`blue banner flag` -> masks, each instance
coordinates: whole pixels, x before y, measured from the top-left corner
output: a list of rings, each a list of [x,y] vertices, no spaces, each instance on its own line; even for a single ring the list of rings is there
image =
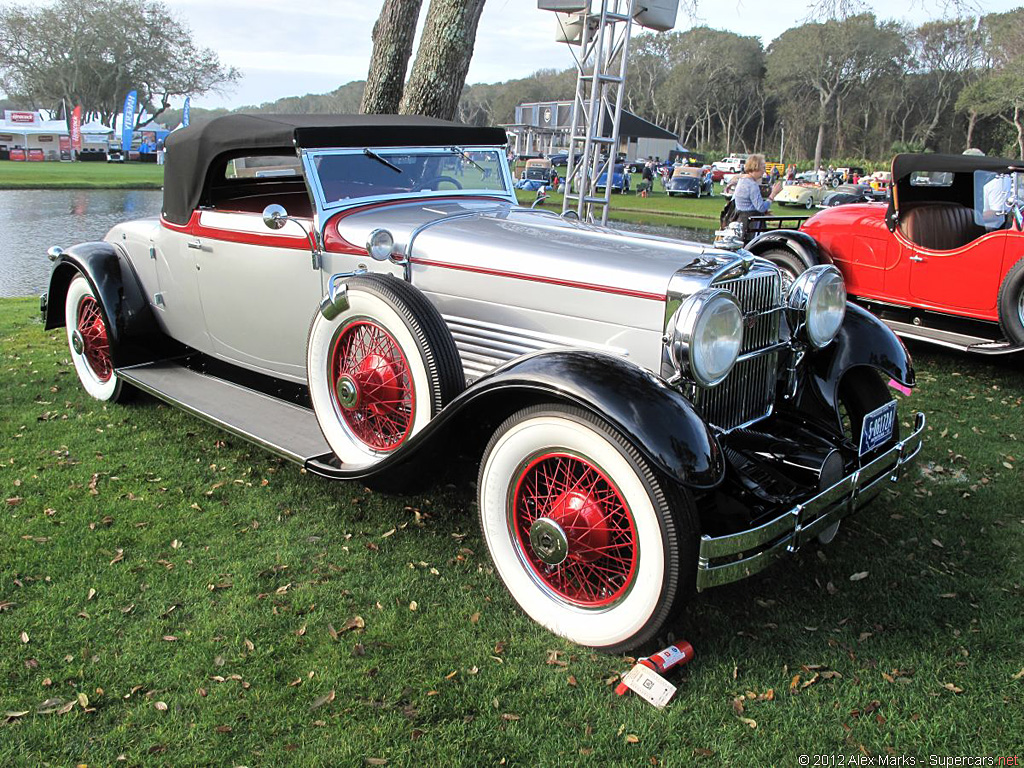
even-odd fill
[[[183,112],[182,116],[181,123],[183,127],[187,127],[189,125],[190,117],[190,97],[186,97],[184,103]]]
[[[134,125],[135,114],[137,103],[137,91],[133,90],[127,94],[124,104],[122,119],[122,151],[127,154],[131,147]]]

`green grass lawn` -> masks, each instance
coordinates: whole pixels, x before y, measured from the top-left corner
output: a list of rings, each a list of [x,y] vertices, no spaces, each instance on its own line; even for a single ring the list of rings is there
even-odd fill
[[[163,167],[155,164],[130,163],[81,162],[71,163],[49,162],[22,162],[0,161],[0,189],[33,188],[105,188],[160,189],[163,183]]]
[[[674,632],[695,644],[697,660],[669,677],[680,691],[665,711],[655,710],[634,696],[617,698],[611,685],[630,662],[572,646],[531,622],[515,606],[490,565],[476,522],[473,460],[457,461],[426,493],[387,497],[355,483],[322,480],[172,408],[144,399],[131,406],[103,405],[84,395],[70,363],[63,329],[43,332],[34,299],[0,300],[0,491],[0,765],[311,765],[482,766],[647,765],[794,766],[799,754],[1013,755],[1024,751],[1024,378],[1021,363],[915,350],[921,388],[900,404],[903,423],[919,408],[930,416],[925,450],[899,486],[846,522],[832,546],[809,548],[751,580],[696,596]]]

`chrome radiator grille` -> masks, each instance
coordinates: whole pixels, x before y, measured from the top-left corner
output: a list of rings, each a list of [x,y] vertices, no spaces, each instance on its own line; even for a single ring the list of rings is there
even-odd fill
[[[781,317],[782,297],[781,277],[775,269],[758,265],[746,275],[717,281],[713,287],[729,290],[736,298],[747,320],[744,325],[744,337],[740,355],[752,355],[746,359],[738,361],[724,382],[713,388],[698,388],[695,401],[711,424],[722,429],[733,429],[769,415],[774,404],[778,357],[778,351],[756,353],[774,346],[779,341]]]

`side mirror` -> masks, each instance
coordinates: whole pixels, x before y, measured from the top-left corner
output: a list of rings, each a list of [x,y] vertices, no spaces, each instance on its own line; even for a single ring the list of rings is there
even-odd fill
[[[284,227],[288,219],[288,215],[286,209],[282,206],[278,204],[270,204],[263,210],[262,215],[264,224],[269,228],[273,230],[279,230]]]

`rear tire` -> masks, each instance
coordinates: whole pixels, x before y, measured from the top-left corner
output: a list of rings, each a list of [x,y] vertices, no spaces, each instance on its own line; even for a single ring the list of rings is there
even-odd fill
[[[135,392],[121,380],[114,371],[108,330],[109,324],[104,310],[87,278],[79,272],[70,282],[65,300],[65,322],[71,357],[80,382],[87,393],[97,400],[108,402],[124,402]]]
[[[998,305],[1000,326],[1007,339],[1019,345],[1024,345],[1024,259],[1021,259],[1009,270],[1000,288],[998,296]]]
[[[669,619],[684,606],[694,589],[699,526],[690,494],[675,483],[659,476],[623,436],[602,420],[578,408],[554,404],[529,407],[513,415],[496,430],[483,456],[478,483],[480,518],[484,537],[499,576],[523,611],[551,631],[579,644],[614,653],[637,647],[655,638]]]

